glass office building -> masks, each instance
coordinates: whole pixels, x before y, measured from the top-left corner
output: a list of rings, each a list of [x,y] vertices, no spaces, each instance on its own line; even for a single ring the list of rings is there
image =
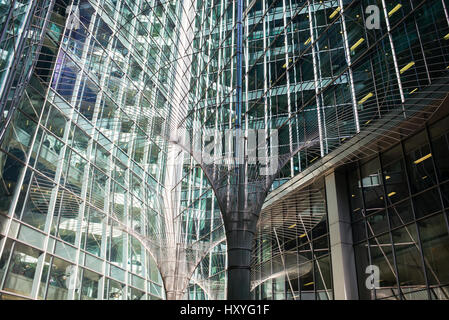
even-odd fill
[[[194,123],[201,124],[194,133],[202,137],[205,131],[262,130],[267,138],[274,129],[278,132],[282,168],[278,168],[260,212],[252,245],[250,290],[253,299],[329,300],[334,299],[449,299],[449,228],[448,219],[449,99],[449,2],[445,0],[336,0],[324,1],[178,0],[78,0],[0,1],[1,23],[1,97],[2,123],[0,153],[0,297],[4,299],[170,299],[173,288],[149,242],[173,221],[181,243],[199,244],[206,249],[192,271],[186,266],[177,296],[189,299],[223,299],[227,297],[228,247],[217,188],[204,166],[187,148],[173,151],[170,132],[191,133]],[[368,283],[373,269],[378,279]]]
[[[142,243],[125,228],[129,228],[143,236],[151,231],[150,221],[156,220],[161,212],[158,198],[164,183],[167,142],[160,137],[165,128],[164,120],[169,118],[168,91],[174,78],[165,65],[174,58],[176,40],[176,21],[181,7],[174,2],[152,7],[145,1],[82,1],[53,1],[51,13],[33,74],[2,140],[1,151],[1,231],[2,237],[1,274],[2,298],[63,299],[160,299],[164,297],[161,278],[155,262],[146,251]],[[15,1],[12,7],[4,0],[4,12],[28,9],[34,1]],[[171,24],[173,28],[160,28],[164,24]]]
[[[190,116],[211,128],[233,128],[239,111],[238,96],[242,95],[242,126],[247,129],[289,128],[279,132],[281,145],[292,152],[291,160],[283,167],[273,184],[272,191],[263,207],[253,248],[251,292],[256,299],[318,299],[393,298],[398,299],[421,298],[444,298],[443,289],[431,291],[432,285],[427,280],[410,287],[400,277],[400,271],[394,272],[395,286],[391,294],[380,295],[385,285],[380,282],[379,289],[365,291],[366,267],[372,265],[379,266],[381,277],[385,274],[384,261],[359,257],[360,246],[368,251],[370,243],[352,245],[351,216],[340,215],[351,210],[349,205],[332,203],[347,198],[341,191],[348,184],[341,176],[347,164],[375,158],[418,129],[418,124],[410,124],[407,117],[424,123],[435,111],[435,104],[445,111],[444,97],[447,92],[448,42],[448,4],[444,1],[415,2],[403,1],[243,1],[242,28],[242,47],[238,48],[238,2],[203,1],[197,9],[192,68]],[[425,252],[420,248],[416,253],[425,265]],[[351,138],[360,136],[377,141],[365,142]],[[395,116],[398,111],[404,113],[404,123]],[[415,247],[425,248],[414,236]],[[308,142],[307,146],[296,148],[299,141]],[[357,274],[358,282],[350,277],[344,273]],[[389,200],[393,190],[380,197]],[[448,241],[442,240],[441,246],[447,249]],[[364,215],[369,216],[361,206],[356,206]],[[242,83],[237,82],[240,69],[242,74]],[[356,183],[362,187],[361,177]],[[395,127],[401,127],[401,132],[396,132]],[[441,281],[436,287],[445,287]]]

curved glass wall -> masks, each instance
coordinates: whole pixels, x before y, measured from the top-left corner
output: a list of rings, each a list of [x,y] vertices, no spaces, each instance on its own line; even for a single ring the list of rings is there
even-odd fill
[[[1,185],[0,190],[1,203],[0,220],[1,231],[0,290],[2,298],[67,299],[160,299],[164,297],[161,277],[151,255],[136,235],[145,236],[152,232],[152,223],[164,215],[159,198],[164,186],[167,143],[162,137],[169,121],[177,38],[181,5],[174,1],[69,1],[57,0],[55,5],[34,73],[0,148]]]
[[[9,1],[5,0],[0,2],[0,112],[2,116],[0,119],[0,140],[3,139],[6,127],[8,126],[18,101],[22,96],[36,62],[38,56],[42,47],[43,35],[47,27],[49,16],[52,11],[54,1],[48,0],[24,1]]]
[[[317,181],[297,191],[292,195],[266,208],[262,211],[253,248],[252,271],[252,288],[255,299],[266,300],[333,300],[333,289],[329,236],[329,230],[326,205],[324,179],[322,178]]]

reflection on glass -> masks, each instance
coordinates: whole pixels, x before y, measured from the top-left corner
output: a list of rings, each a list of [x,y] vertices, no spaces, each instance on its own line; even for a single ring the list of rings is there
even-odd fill
[[[416,229],[416,225],[412,224],[393,231],[392,230],[398,273],[398,277],[401,289],[407,292],[421,289],[426,287],[419,245],[419,241]]]
[[[379,159],[375,158],[361,166],[361,177],[365,201],[365,205],[367,213],[368,214],[373,211],[379,210],[385,207],[383,187],[382,176],[381,176]]]
[[[67,299],[68,295],[68,289],[75,286],[75,267],[71,264],[65,261],[55,257],[52,262],[48,283],[48,286],[46,299],[53,300],[60,300]]]
[[[109,279],[107,281],[107,285],[105,286],[105,290],[107,290],[107,294],[106,298],[109,300],[123,300],[125,296],[125,285],[113,280]]]
[[[15,243],[10,262],[3,289],[15,293],[28,296],[32,293],[33,280],[35,275],[38,258],[42,253],[37,250],[20,243]]]
[[[424,255],[424,260],[430,285],[440,285],[449,283],[449,272],[447,272],[449,265],[449,237],[445,219],[441,213],[418,222],[419,231],[422,243],[422,248]]]
[[[102,298],[98,296],[99,292],[99,281],[101,276],[100,275],[85,269],[82,269],[82,274],[83,274],[82,278],[81,291],[81,300],[95,300],[100,298]]]

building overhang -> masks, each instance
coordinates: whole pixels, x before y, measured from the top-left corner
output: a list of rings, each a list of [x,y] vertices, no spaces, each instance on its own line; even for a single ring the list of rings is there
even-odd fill
[[[377,153],[385,150],[414,133],[425,125],[425,123],[434,122],[449,113],[449,78],[442,78],[407,100],[404,105],[407,111],[407,118],[404,118],[404,114],[402,110],[395,110],[383,115],[378,119],[372,121],[356,135],[328,154],[316,161],[310,166],[282,185],[268,194],[262,208],[262,212],[268,208],[291,196],[294,191],[303,188],[312,183],[317,179],[331,173],[337,168],[345,164],[370,157]]]

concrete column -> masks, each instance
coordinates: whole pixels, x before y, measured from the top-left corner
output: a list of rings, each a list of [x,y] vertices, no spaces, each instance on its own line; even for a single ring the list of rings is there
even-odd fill
[[[329,227],[333,281],[334,295],[336,300],[353,300],[358,299],[357,281],[354,254],[350,216],[349,200],[347,192],[347,186],[345,174],[341,172],[335,171],[330,174],[326,175],[325,180]]]

